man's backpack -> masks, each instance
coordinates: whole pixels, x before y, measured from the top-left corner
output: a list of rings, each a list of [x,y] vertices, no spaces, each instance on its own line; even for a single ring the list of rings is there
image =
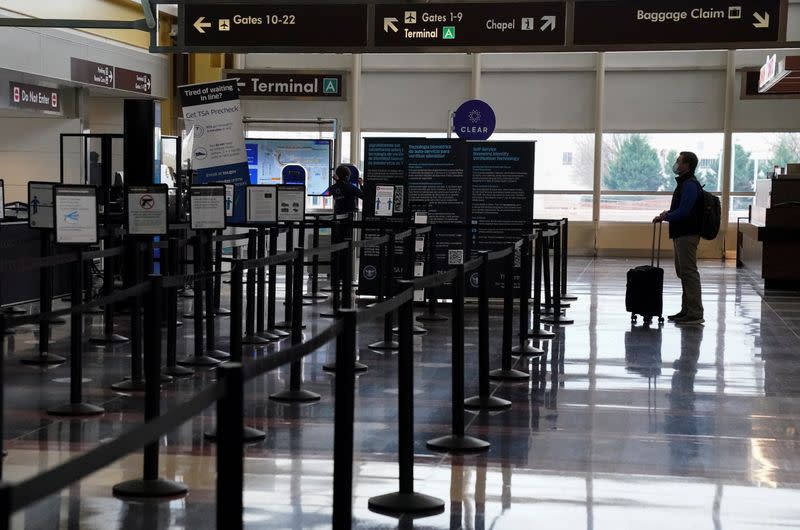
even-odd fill
[[[714,240],[717,236],[719,232],[721,223],[721,203],[719,198],[715,195],[707,191],[701,185],[700,194],[700,199],[702,202],[702,209],[700,225],[700,235],[703,239],[710,240]]]

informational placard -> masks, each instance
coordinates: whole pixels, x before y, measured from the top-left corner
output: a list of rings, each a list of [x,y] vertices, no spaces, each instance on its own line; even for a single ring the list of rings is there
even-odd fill
[[[305,186],[287,185],[278,185],[277,190],[278,213],[277,217],[278,221],[287,221],[292,222],[303,221],[305,216]]]
[[[376,4],[374,25],[375,47],[429,48],[487,47],[563,45],[565,41],[565,2],[505,2],[437,3],[413,3]]]
[[[374,210],[375,208],[375,215],[379,217],[388,217],[392,216],[393,212],[394,194],[395,186],[387,186],[376,186]]]
[[[342,73],[298,71],[248,70],[227,70],[222,73],[226,79],[236,79],[241,98],[260,99],[284,99],[329,100],[343,99],[343,90],[344,86]]]
[[[168,233],[168,187],[165,183],[159,185],[137,186],[129,186],[126,190],[127,232],[132,235],[164,235]]]
[[[152,84],[152,77],[149,73],[124,69],[126,68],[116,67],[114,79],[115,88],[125,90],[147,94],[151,94]]]
[[[629,0],[602,0],[598,1],[579,1],[575,3],[574,28],[574,41],[575,45],[678,44],[757,42],[775,42],[779,40],[781,21],[781,0],[675,0],[655,2],[633,2]]]
[[[94,244],[98,242],[97,223],[97,190],[95,186],[75,185],[56,185],[53,192],[54,196],[54,220],[56,236],[56,242],[60,244]]]
[[[54,229],[53,201],[53,193],[54,183],[46,182],[37,182],[33,181],[28,183],[28,190],[29,224],[30,228],[47,229]]]
[[[224,229],[226,225],[225,220],[225,185],[194,185],[189,189],[190,207],[190,225],[192,230],[211,230]]]
[[[4,187],[4,183],[3,179],[0,179],[0,220],[4,219],[5,217],[5,212],[4,208],[5,200]]]
[[[469,207],[470,228],[468,246],[470,250],[470,259],[478,255],[479,251],[495,251],[506,247],[518,240],[523,235],[525,223],[533,218],[532,203],[534,179],[535,142],[484,142],[469,144],[469,160],[471,189]],[[489,277],[493,281],[489,287],[490,296],[499,297],[503,296],[504,278],[502,261],[490,262]],[[478,274],[472,272],[467,283],[467,296],[477,296]],[[519,260],[517,260],[514,275],[514,285],[519,287]]]
[[[271,185],[252,185],[247,187],[247,205],[246,212],[247,222],[253,224],[276,223],[278,219],[278,199],[277,186]]]
[[[244,139],[241,106],[235,79],[184,86],[179,87],[184,120],[187,128],[192,130],[191,166],[196,175],[194,184],[229,184],[235,187],[233,199],[233,215],[228,217],[234,222],[245,222],[245,186],[250,183]]]

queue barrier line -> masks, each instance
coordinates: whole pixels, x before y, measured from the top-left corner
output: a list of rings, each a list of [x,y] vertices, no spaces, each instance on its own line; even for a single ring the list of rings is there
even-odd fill
[[[400,293],[390,298],[365,309],[357,311],[357,322],[359,323],[373,320],[384,316],[398,309],[399,307],[413,298],[413,289],[405,289]]]

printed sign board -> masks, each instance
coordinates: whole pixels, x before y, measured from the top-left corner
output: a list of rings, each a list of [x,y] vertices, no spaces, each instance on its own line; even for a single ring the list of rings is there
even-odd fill
[[[247,202],[246,215],[248,223],[276,223],[278,219],[277,186],[271,185],[252,185],[247,187]]]
[[[0,220],[4,219],[5,217],[4,205],[5,203],[4,186],[4,182],[1,178],[0,181]]]
[[[97,191],[95,186],[75,185],[55,185],[54,190],[54,220],[56,235],[56,242],[60,244],[94,244],[98,242],[97,225]]]
[[[168,187],[165,183],[161,185],[135,186],[128,187],[126,191],[127,221],[128,233],[132,235],[165,235],[168,231],[167,211],[168,207]]]
[[[278,191],[277,195],[278,205],[278,221],[286,221],[295,222],[304,220],[305,212],[305,186],[289,185],[281,185],[277,187]]]
[[[193,230],[210,229],[208,230],[225,229],[225,189],[224,185],[193,185],[189,190],[191,219],[190,220],[190,225]]]
[[[45,111],[54,112],[61,112],[61,94],[59,89],[21,83],[10,81],[9,86],[10,90],[9,105],[13,107]]]
[[[241,98],[262,99],[297,99],[320,100],[343,99],[343,75],[339,73],[317,72],[294,72],[228,70],[224,72],[225,79],[236,79],[239,92]]]
[[[54,183],[44,182],[28,182],[29,228],[50,229],[54,228],[53,203],[53,191]]]

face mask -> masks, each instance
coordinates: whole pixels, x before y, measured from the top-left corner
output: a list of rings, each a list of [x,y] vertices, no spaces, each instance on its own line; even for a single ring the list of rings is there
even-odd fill
[[[675,162],[672,167],[672,170],[674,174],[679,175],[679,166],[677,162]]]

